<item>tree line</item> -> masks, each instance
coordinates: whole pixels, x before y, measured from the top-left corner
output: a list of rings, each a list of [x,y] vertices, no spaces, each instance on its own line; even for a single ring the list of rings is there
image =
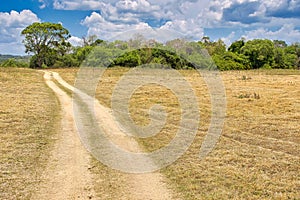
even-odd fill
[[[221,70],[243,70],[264,68],[269,69],[300,69],[300,43],[288,44],[284,41],[279,40],[257,39],[246,41],[244,38],[234,42],[227,48],[222,40],[215,41],[211,41],[209,37],[203,37],[201,41],[192,42],[188,42],[183,39],[177,39],[169,41],[164,44],[154,40],[147,40],[140,35],[137,35],[133,38],[127,41],[118,40],[110,42],[99,39],[95,36],[84,37],[82,46],[73,47],[68,41],[71,36],[68,30],[60,24],[56,24],[45,22],[43,23],[34,23],[25,28],[21,34],[26,37],[23,42],[26,49],[26,53],[33,53],[28,67],[35,68],[79,67],[84,63],[95,67],[105,64],[100,62],[106,57],[111,59],[107,67],[117,66],[130,67],[138,66],[149,63],[163,65],[176,69],[181,69],[196,68],[195,64],[209,63],[203,52],[199,54],[199,49],[206,49],[210,59],[214,62],[217,68]]]

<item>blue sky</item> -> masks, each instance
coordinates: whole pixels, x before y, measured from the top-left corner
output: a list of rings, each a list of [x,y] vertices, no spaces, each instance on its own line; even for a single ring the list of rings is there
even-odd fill
[[[106,40],[116,35],[126,34],[126,31],[139,30],[171,30],[179,32],[188,38],[195,40],[199,40],[204,36],[209,36],[212,40],[223,39],[226,44],[228,44],[243,37],[247,39],[259,38],[278,39],[287,41],[289,43],[300,42],[300,0],[274,0],[270,1],[262,0],[152,0],[14,0],[10,1],[0,0],[0,54],[6,54],[25,55],[20,32],[27,26],[34,22],[46,22],[62,23],[70,32],[72,37],[69,41],[75,45],[80,45],[82,36],[92,35],[96,35],[100,38]]]

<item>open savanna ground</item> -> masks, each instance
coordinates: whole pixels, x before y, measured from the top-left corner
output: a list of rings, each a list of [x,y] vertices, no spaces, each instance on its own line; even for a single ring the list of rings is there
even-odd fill
[[[51,89],[47,87],[43,78],[43,73],[35,70],[10,68],[0,68],[0,199],[31,199],[33,193],[37,190],[41,181],[41,175],[48,161],[49,152],[57,138],[57,133],[56,129],[58,126],[60,118],[59,113],[59,104],[57,99]]]
[[[211,115],[211,105],[207,87],[201,76],[196,71],[188,70],[179,71],[191,83],[198,99],[200,114],[199,128],[193,143],[184,155],[173,164],[159,171],[164,176],[162,180],[169,189],[174,192],[173,198],[186,199],[300,199],[300,180],[299,176],[300,166],[300,123],[300,71],[273,70],[267,71],[235,71],[221,72],[222,77],[226,91],[227,105],[226,118],[222,134],[214,150],[205,159],[199,160],[199,154],[201,145],[209,127]],[[60,121],[63,117],[60,102],[53,92],[46,84],[41,71],[25,69],[7,68],[0,68],[0,140],[1,144],[0,153],[0,199],[33,199],[41,185],[45,186],[43,172],[52,169],[51,158],[55,144],[61,139],[59,127],[63,125]],[[145,151],[152,151],[160,148],[168,144],[176,134],[181,116],[180,102],[172,91],[156,84],[150,84],[139,88],[133,93],[129,103],[130,115],[137,125],[145,125],[150,122],[148,110],[152,105],[157,104],[164,106],[168,115],[165,127],[154,137],[143,139],[136,139]],[[136,177],[110,168],[91,158],[84,167],[88,167],[87,171],[91,173],[91,177],[95,192],[91,199],[139,199],[138,195],[134,197],[127,194],[138,188],[140,193],[150,187],[142,184],[146,176]],[[130,70],[125,68],[112,68],[106,70],[99,83],[96,92],[96,97],[103,106],[110,107],[112,94],[117,83]],[[73,86],[78,69],[54,69],[68,82]],[[57,82],[53,80],[70,97],[73,93]],[[158,71],[153,68],[153,75]]]
[[[183,199],[300,199],[300,180],[299,176],[300,166],[300,123],[300,71],[271,70],[267,71],[262,70],[256,71],[235,71],[221,72],[222,77],[226,91],[227,105],[226,118],[221,138],[213,151],[203,160],[199,160],[199,150],[210,123],[211,110],[209,94],[206,84],[196,71],[180,71],[192,85],[195,92],[197,94],[201,118],[197,135],[193,143],[186,153],[173,164],[160,171],[167,177],[166,182],[180,194]],[[153,151],[169,143],[176,133],[181,112],[178,100],[172,91],[154,84],[141,87],[134,92],[129,103],[130,116],[138,125],[145,125],[150,122],[148,110],[152,105],[157,103],[165,106],[168,115],[166,125],[156,136],[145,139],[137,139],[146,151]],[[105,71],[99,83],[96,93],[96,97],[105,107],[110,107],[112,93],[116,84],[128,70],[123,68],[113,68]],[[77,69],[58,69],[57,72],[72,85],[76,79]],[[115,190],[121,189],[115,185],[117,178],[110,178],[109,187]],[[96,192],[103,192],[103,186],[100,181],[95,186]],[[94,173],[102,174],[101,169],[95,164]],[[115,171],[115,176],[119,173]]]

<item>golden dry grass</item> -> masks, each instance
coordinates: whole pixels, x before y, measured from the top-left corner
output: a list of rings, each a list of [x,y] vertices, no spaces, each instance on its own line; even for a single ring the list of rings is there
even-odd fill
[[[200,127],[194,142],[184,156],[168,167],[161,170],[166,176],[170,185],[175,188],[187,199],[300,199],[300,180],[299,176],[300,166],[300,131],[300,71],[275,70],[263,71],[233,71],[221,73],[225,84],[227,99],[227,116],[222,135],[214,151],[203,160],[199,160],[198,156],[201,144],[209,126],[210,114],[210,101],[206,86],[201,77],[194,71],[180,71],[192,84],[198,96],[201,116]],[[149,85],[138,89],[134,94],[130,104],[131,115],[137,124],[145,124],[149,122],[148,115],[145,111],[155,103],[160,103],[167,107],[167,111],[171,114],[168,119],[166,127],[155,137],[138,140],[149,152],[168,144],[177,129],[171,124],[176,124],[180,116],[177,100],[168,89]],[[113,88],[122,75],[126,73],[127,69],[107,69],[98,87],[96,96],[104,106],[110,107],[110,100]],[[72,83],[75,79],[76,69],[60,69],[58,71],[62,77]]]
[[[59,124],[59,104],[53,92],[45,85],[42,73],[34,70],[10,68],[0,68],[0,141],[1,145],[0,152],[0,199],[30,199],[32,193],[36,190],[41,180],[40,175],[47,162],[47,158],[56,137],[56,128]]]
[[[108,166],[104,165],[94,158],[93,158],[91,162],[92,166],[93,166],[91,170],[93,177],[94,189],[96,193],[97,199],[105,199],[110,200],[123,199],[125,200],[128,195],[128,190],[127,179],[126,174],[123,173],[119,171],[112,169]]]
[[[194,143],[184,157],[183,157],[174,164],[163,170],[169,178],[171,184],[175,184],[179,190],[185,194],[186,199],[297,199],[300,195],[299,191],[300,183],[299,175],[300,167],[299,149],[300,145],[300,127],[299,123],[300,117],[300,91],[299,87],[300,83],[300,79],[299,72],[294,72],[298,75],[266,75],[271,72],[258,71],[249,71],[245,72],[223,72],[222,76],[225,84],[228,104],[226,121],[222,136],[218,144],[213,152],[208,157],[201,161],[197,157],[202,140],[201,131]],[[240,94],[250,94],[250,98],[240,98]],[[259,98],[254,98],[254,93],[259,94]],[[244,80],[245,75],[248,79]]]

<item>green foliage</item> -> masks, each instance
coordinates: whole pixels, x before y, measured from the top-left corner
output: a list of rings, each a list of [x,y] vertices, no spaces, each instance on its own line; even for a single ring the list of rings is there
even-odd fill
[[[201,41],[195,42],[188,42],[183,39],[174,39],[163,44],[153,40],[147,40],[141,35],[137,35],[132,39],[125,41],[117,40],[110,42],[99,39],[94,35],[83,38],[83,47],[72,47],[67,40],[70,36],[69,32],[60,24],[46,23],[34,23],[23,30],[21,34],[25,36],[24,43],[26,48],[26,52],[35,54],[31,58],[29,66],[32,68],[71,67],[78,67],[84,65],[95,67],[111,67],[115,66],[134,67],[142,65],[151,67],[152,66],[157,66],[176,69],[187,69],[191,68],[208,69],[212,69],[217,68],[221,70],[243,70],[264,68],[267,69],[277,68],[286,69],[300,69],[300,43],[289,45],[284,41],[278,40],[257,39],[246,41],[243,39],[233,42],[227,50],[223,40],[211,41],[208,36],[203,37]],[[1,64],[4,66],[14,66],[18,65],[11,60]],[[153,64],[151,66],[146,64]]]
[[[284,59],[284,64],[285,62],[284,68],[287,69],[296,69],[296,68],[300,69],[300,61],[299,57],[295,54],[285,54]]]
[[[116,61],[114,59],[119,57],[125,52],[117,48],[111,48],[104,45],[101,45],[99,46],[94,47],[83,62],[82,64],[83,66],[96,67],[110,67],[114,66]]]
[[[220,70],[235,70],[256,69],[260,68],[269,69],[277,68],[284,69],[292,69],[300,67],[300,45],[296,43],[289,46],[283,41],[277,40],[272,41],[265,39],[259,39],[251,40],[246,42],[242,39],[232,43],[229,47],[227,51],[214,51],[212,47],[214,46],[212,42],[207,41],[204,43],[200,42],[202,46],[210,46],[210,54],[216,64]]]
[[[228,51],[236,53],[241,53],[241,50],[242,48],[245,44],[244,40],[240,40],[233,42],[228,49]]]
[[[285,48],[285,52],[287,56],[286,57],[286,61],[287,63],[291,63],[294,67],[292,68],[296,68],[300,69],[300,43],[297,43],[293,44]]]
[[[226,52],[222,55],[213,55],[213,60],[220,70],[243,70],[250,69],[250,66],[247,60],[243,55],[237,54],[230,52]]]
[[[35,56],[30,63],[30,67],[35,68],[41,68],[44,64],[50,66],[47,64],[53,65],[54,63],[53,59],[57,59],[52,55],[55,54],[63,56],[68,50],[71,46],[67,40],[70,36],[69,31],[60,24],[56,24],[47,22],[41,23],[36,22],[30,25],[24,29],[24,30],[20,33],[26,37],[23,41],[26,49],[26,53],[33,52]]]
[[[181,69],[194,68],[192,62],[188,61],[187,58],[182,57],[182,56],[174,51],[162,48],[143,48],[134,50],[130,51],[127,51],[122,54],[114,59],[113,63],[109,67],[116,65],[117,66],[130,67],[134,67],[142,65],[149,67],[159,66],[160,67],[177,69]],[[155,64],[159,64],[160,65],[155,65]]]
[[[0,63],[1,63],[9,59],[13,59],[19,62],[26,63],[28,64],[31,57],[32,56],[24,56],[8,55],[1,55],[0,53]]]
[[[97,36],[95,35],[91,35],[87,37],[83,37],[83,42],[84,46],[93,46],[91,47],[97,46],[103,43],[104,41],[105,40],[97,39]]]
[[[128,52],[124,54],[117,58],[116,59],[114,62],[115,64],[116,65],[128,67],[134,67],[138,66],[142,64],[141,59],[141,58],[138,51],[131,51],[129,52]]]
[[[26,68],[28,67],[28,63],[21,61],[17,61],[16,59],[12,58],[5,60],[4,61],[0,63],[0,67],[13,67]]]
[[[37,61],[37,56],[35,55],[31,57],[29,67],[32,68],[36,68],[36,67],[37,63],[36,65]]]
[[[279,47],[275,48],[275,56],[274,60],[275,62],[273,68],[282,69],[291,69],[296,68],[297,64],[297,60],[298,58],[296,54],[297,53],[286,53],[282,47]]]
[[[225,43],[221,40],[216,41],[218,42],[213,42],[209,41],[209,38],[208,37],[204,37],[203,40],[203,42],[198,42],[200,46],[204,48],[208,51],[209,55],[222,54],[225,52],[226,52],[226,47]]]
[[[270,66],[272,66],[274,61],[275,49],[274,45],[272,41],[268,40],[255,39],[255,40],[248,41],[241,49],[241,51],[243,55],[247,56],[251,64],[251,68],[256,69],[264,67],[267,68]]]
[[[275,40],[273,41],[275,48],[286,48],[288,46],[285,41],[279,40]]]
[[[190,42],[180,39],[176,39],[168,42],[164,45],[154,41],[143,41],[140,37],[137,41],[133,40],[127,41],[115,41],[110,43],[104,42],[97,46],[97,50],[91,51],[92,46],[79,47],[74,53],[74,58],[82,61],[92,51],[92,52],[85,64],[91,66],[106,66],[111,67],[115,66],[130,67],[134,67],[147,64],[155,64],[146,66],[153,67],[157,66],[161,67],[177,69],[186,69],[193,68],[212,69],[217,66],[220,70],[243,70],[263,68],[267,69],[276,68],[295,68],[297,62],[297,58],[298,46],[294,45],[290,46],[286,46],[282,41],[273,42],[269,40],[253,40],[246,42],[243,40],[236,41],[226,50],[225,44],[220,40],[216,42],[212,42],[207,39],[202,42]],[[137,49],[133,48],[137,43],[143,47]],[[106,63],[103,64],[103,59]]]

